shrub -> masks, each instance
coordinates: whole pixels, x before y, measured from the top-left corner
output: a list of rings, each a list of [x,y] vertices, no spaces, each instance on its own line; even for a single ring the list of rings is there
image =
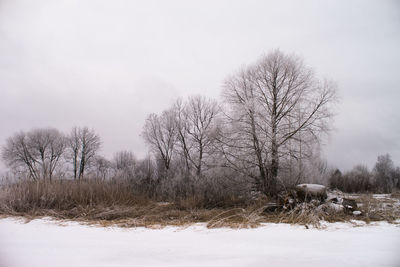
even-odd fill
[[[335,188],[345,192],[353,193],[356,192],[367,192],[374,191],[374,186],[372,176],[367,167],[362,165],[358,165],[348,172],[343,175],[338,169],[331,175],[329,183],[331,188]]]

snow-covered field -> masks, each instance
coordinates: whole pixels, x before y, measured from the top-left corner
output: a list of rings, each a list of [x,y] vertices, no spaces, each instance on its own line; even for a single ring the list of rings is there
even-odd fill
[[[293,226],[282,224],[268,224],[260,228],[235,230],[231,229],[207,229],[202,224],[184,228],[144,229],[146,228],[126,229],[114,227],[104,228],[92,226],[85,226],[70,222],[58,224],[46,219],[35,220],[27,223],[12,218],[0,219],[0,267],[39,267],[56,266],[60,267],[97,266],[208,266],[375,266],[400,266],[400,226],[382,223],[359,227],[354,227],[349,224],[328,224],[326,229],[306,229],[301,226]]]

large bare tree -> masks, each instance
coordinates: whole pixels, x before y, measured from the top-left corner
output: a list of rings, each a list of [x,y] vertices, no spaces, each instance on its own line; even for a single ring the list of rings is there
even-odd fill
[[[46,129],[37,129],[30,132],[28,134],[30,141],[30,145],[33,152],[39,160],[42,167],[42,177],[52,179],[53,174],[60,161],[66,147],[65,137],[57,129],[50,128]]]
[[[57,130],[52,128],[46,128],[44,129],[35,129],[28,132],[27,133],[23,132],[18,133],[8,139],[5,146],[3,147],[2,156],[8,166],[13,168],[22,167],[28,171],[30,177],[31,177],[35,180],[41,178],[51,180],[55,171],[60,165],[60,160],[65,150],[66,144],[64,135]]]
[[[27,171],[30,178],[36,180],[40,178],[40,174],[38,168],[38,161],[34,156],[30,148],[28,142],[29,144],[28,138],[26,133],[21,131],[13,136],[8,138],[5,145],[2,149],[2,158],[8,167],[13,168],[21,168]]]
[[[197,176],[200,176],[207,156],[211,154],[213,150],[213,145],[216,140],[219,128],[216,122],[221,111],[217,102],[202,96],[192,96],[185,102],[178,100],[175,105],[175,112],[179,147],[185,161],[186,167],[193,166]]]
[[[170,168],[177,137],[177,134],[175,120],[175,111],[172,109],[165,111],[160,116],[156,114],[150,114],[147,118],[143,130],[142,135],[145,140],[159,159],[161,159],[164,168],[167,173]]]
[[[87,127],[79,128],[75,126],[72,130],[68,140],[69,157],[72,163],[74,179],[81,179],[84,175],[86,169],[90,166],[91,162],[95,157],[101,145],[100,137],[96,134],[94,130],[91,130]]]
[[[222,150],[228,162],[238,169],[241,167],[256,178],[258,189],[269,195],[275,196],[277,192],[278,173],[280,168],[280,159],[289,156],[301,156],[301,151],[299,147],[319,140],[322,132],[329,130],[329,122],[332,116],[331,105],[335,99],[335,86],[332,82],[318,80],[311,69],[307,67],[299,57],[285,54],[276,50],[264,56],[254,64],[244,68],[226,80],[224,87],[223,94],[225,101],[228,106],[227,118],[229,127],[224,136]]]

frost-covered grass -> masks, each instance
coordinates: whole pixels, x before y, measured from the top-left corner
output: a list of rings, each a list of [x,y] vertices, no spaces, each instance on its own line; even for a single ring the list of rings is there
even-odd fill
[[[233,229],[227,228],[209,229],[203,224],[196,224],[186,228],[168,227],[160,229],[136,228],[101,227],[81,225],[75,222],[57,222],[46,219],[40,219],[24,223],[19,219],[8,218],[0,220],[0,267],[42,267],[53,266],[64,267],[77,266],[94,267],[111,266],[115,267],[124,266],[297,266],[400,266],[400,226],[383,222],[368,224],[357,222],[360,228],[348,223],[324,223],[324,227],[319,229],[283,224],[265,224],[260,227],[251,229]]]

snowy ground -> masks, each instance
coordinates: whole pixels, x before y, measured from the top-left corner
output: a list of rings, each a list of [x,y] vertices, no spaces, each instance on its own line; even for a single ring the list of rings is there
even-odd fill
[[[259,228],[235,230],[231,229],[207,229],[202,225],[191,226],[185,229],[171,227],[158,230],[140,228],[132,229],[124,229],[113,227],[105,228],[81,225],[69,222],[62,225],[43,219],[24,223],[18,219],[0,219],[0,267],[39,267],[54,266],[63,267],[94,266],[98,267],[109,266],[266,266],[400,266],[400,226],[383,223],[353,228],[350,224],[329,224],[326,229],[320,230],[282,224],[269,224]]]

